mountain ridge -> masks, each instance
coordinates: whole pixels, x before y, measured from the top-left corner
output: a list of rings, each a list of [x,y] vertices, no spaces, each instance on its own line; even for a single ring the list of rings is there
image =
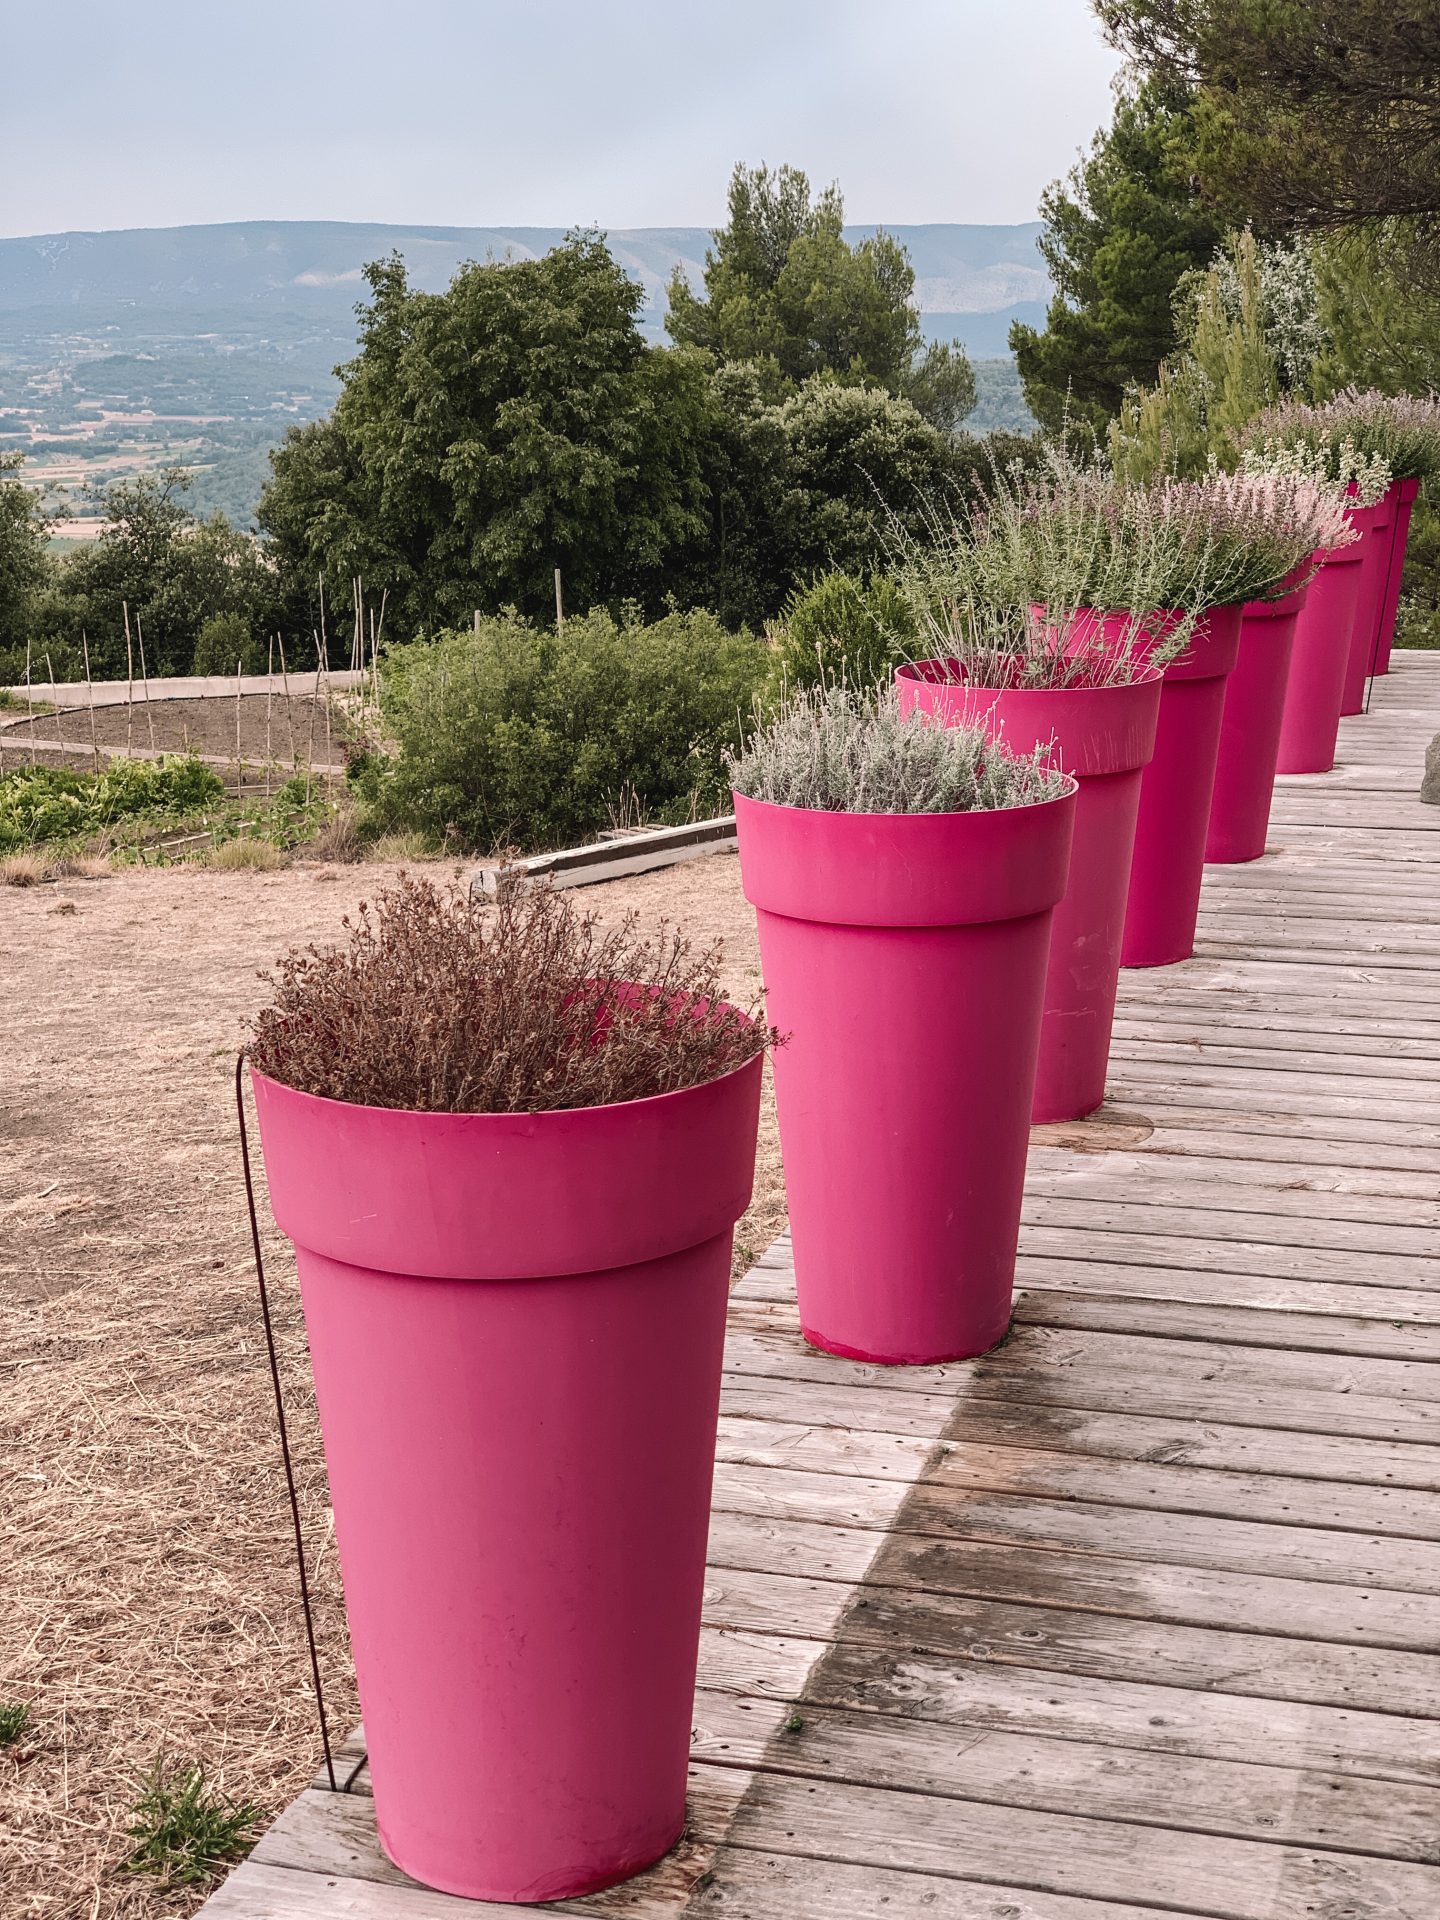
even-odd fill
[[[97,230],[0,238],[0,313],[92,316],[98,308],[164,311],[266,307],[316,314],[351,308],[364,291],[363,264],[398,250],[406,260],[414,285],[438,292],[468,259],[534,257],[562,240],[560,227],[470,227],[391,223],[262,220],[168,227]],[[886,226],[909,249],[916,272],[916,301],[921,313],[997,315],[1046,300],[1050,285],[1037,246],[1039,221],[1007,226],[949,223]],[[698,284],[711,234],[704,227],[602,228],[618,260],[646,288],[646,330],[658,333],[663,320],[663,288],[677,264]],[[874,224],[846,227],[852,242],[877,232]]]

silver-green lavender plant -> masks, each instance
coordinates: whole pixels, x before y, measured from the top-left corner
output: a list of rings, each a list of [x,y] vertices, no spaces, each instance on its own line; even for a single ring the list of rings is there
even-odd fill
[[[727,763],[734,791],[752,799],[805,810],[874,814],[929,814],[995,810],[1035,804],[1060,797],[1071,784],[1042,747],[1022,757],[988,738],[980,726],[950,726],[923,710],[903,713],[893,687],[859,693],[831,686],[797,693]]]

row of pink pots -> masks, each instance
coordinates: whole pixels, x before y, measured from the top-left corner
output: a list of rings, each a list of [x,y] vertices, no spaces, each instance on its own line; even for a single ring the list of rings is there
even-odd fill
[[[718,1081],[652,1100],[535,1115],[433,1114],[351,1107],[253,1077],[272,1206],[296,1248],[381,1840],[396,1865],[432,1887],[480,1899],[527,1902],[576,1897],[639,1872],[667,1850],[682,1828],[733,1227],[752,1193],[760,1059]],[[771,1020],[787,1037],[774,1066],[802,1327],[811,1343],[845,1356],[891,1363],[931,1362],[985,1352],[1008,1328],[1030,1123],[1089,1113],[1103,1097],[1119,965],[1165,965],[1192,952],[1203,859],[1253,859],[1263,848],[1275,763],[1329,752],[1358,632],[1383,671],[1409,508],[1403,493],[1382,537],[1328,561],[1308,593],[1205,617],[1179,662],[1110,688],[974,690],[921,666],[900,679],[906,702],[984,725],[1020,753],[1054,738],[1071,781],[1060,797],[1028,807],[944,816],[821,813],[735,799],[743,884],[756,910]],[[1118,637],[1099,621],[1076,629],[1076,644]]]
[[[1392,530],[1385,585],[1376,637],[1374,673],[1388,673],[1413,507],[1421,483],[1415,477],[1396,481],[1393,490],[1393,509]]]
[[[1417,480],[1397,481],[1378,505],[1351,511],[1362,537],[1349,547],[1312,556],[1316,570],[1310,584],[1274,601],[1252,603],[1244,608],[1238,662],[1228,684],[1205,859],[1220,864],[1251,861],[1264,853],[1275,775],[1327,772],[1334,764],[1340,717],[1363,710],[1366,678],[1387,670]]]

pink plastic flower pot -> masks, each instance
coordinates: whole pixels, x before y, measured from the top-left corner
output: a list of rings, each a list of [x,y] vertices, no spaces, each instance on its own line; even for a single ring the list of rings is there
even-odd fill
[[[1410,478],[1395,482],[1392,488],[1393,504],[1391,547],[1374,670],[1376,674],[1388,673],[1413,507],[1420,485],[1418,479]]]
[[[1226,683],[1237,659],[1243,608],[1236,606],[1213,609],[1198,618],[1182,655],[1165,666],[1154,752],[1143,773],[1121,952],[1122,966],[1166,965],[1189,957],[1193,947]],[[1071,622],[1067,644],[1072,650],[1101,643],[1140,650],[1159,644],[1182,616],[1170,611],[1101,614],[1083,609]]]
[[[1333,766],[1348,661],[1363,578],[1365,539],[1327,552],[1298,618],[1283,712],[1277,771],[1288,774],[1326,772]]]
[[[1008,1328],[1052,911],[1065,890],[1075,807],[1073,790],[1035,806],[957,814],[844,814],[789,808],[735,796],[741,870],[746,897],[756,906],[769,1016],[786,1040],[773,1059],[802,1329],[812,1344],[847,1357],[887,1363],[928,1363],[975,1355],[998,1343]]]
[[[980,724],[1020,755],[1053,741],[1056,761],[1079,782],[1067,889],[1053,917],[1032,1120],[1035,1125],[1083,1117],[1103,1102],[1120,960],[1120,949],[1143,768],[1153,752],[1161,691],[1161,672],[1145,667],[1130,684],[1087,688],[973,688],[953,679],[943,662],[933,661],[898,670],[901,707],[920,706],[956,724]]]
[[[296,1247],[381,1843],[398,1867],[431,1887],[474,1898],[528,1903],[576,1895],[638,1873],[671,1847],[682,1828],[733,1225],[751,1196],[761,1069],[760,1061],[682,1093],[606,1107],[529,1115],[433,1114],[365,1108],[313,1097],[253,1076],[273,1213]]]
[[[1388,492],[1382,500],[1368,509],[1351,509],[1351,519],[1361,527],[1361,577],[1342,694],[1341,715],[1359,714],[1364,709],[1366,681],[1375,669],[1394,532],[1394,504]]]
[[[1205,854],[1206,863],[1226,864],[1250,861],[1264,854],[1273,793],[1283,711],[1297,620],[1309,593],[1308,583],[1276,600],[1247,603],[1243,609],[1238,660],[1227,682]]]

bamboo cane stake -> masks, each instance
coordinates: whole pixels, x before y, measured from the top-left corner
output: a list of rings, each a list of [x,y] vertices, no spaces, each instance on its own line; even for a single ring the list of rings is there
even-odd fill
[[[99,758],[96,731],[93,684],[88,646],[88,635],[82,628],[82,643],[87,690],[93,766],[95,771],[99,771]]]
[[[32,697],[31,678],[31,642],[27,638],[26,649],[25,679],[26,701],[29,719],[30,763],[33,769],[36,763],[35,716]]]
[[[127,760],[133,757],[132,735],[133,721],[133,653],[128,611],[128,603],[122,602],[127,652],[126,753]]]
[[[47,649],[45,656],[56,734],[57,746],[63,749],[65,744],[59,704],[56,696],[57,688],[50,654]]]
[[[292,771],[298,766],[298,760],[295,736],[293,705],[288,684],[288,677],[282,633],[277,632],[276,638],[279,654],[292,758]]]
[[[143,631],[137,607],[136,624],[136,634],[139,654],[150,748],[153,754],[156,745],[148,685],[148,676],[143,639]]]

